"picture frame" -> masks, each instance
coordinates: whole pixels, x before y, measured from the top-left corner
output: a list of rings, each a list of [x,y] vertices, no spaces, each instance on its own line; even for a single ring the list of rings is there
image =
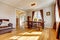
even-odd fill
[[[46,12],[46,15],[49,16],[50,16],[50,12]]]

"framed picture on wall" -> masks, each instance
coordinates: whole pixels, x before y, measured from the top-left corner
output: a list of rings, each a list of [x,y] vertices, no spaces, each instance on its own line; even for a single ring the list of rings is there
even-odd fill
[[[46,12],[46,15],[49,16],[50,16],[50,12]]]

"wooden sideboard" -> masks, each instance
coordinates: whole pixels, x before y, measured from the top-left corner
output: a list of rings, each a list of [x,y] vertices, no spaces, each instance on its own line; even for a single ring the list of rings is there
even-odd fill
[[[43,26],[43,22],[39,22],[33,21],[27,21],[28,28],[34,28],[32,29],[37,28],[41,28],[39,27],[45,28]]]

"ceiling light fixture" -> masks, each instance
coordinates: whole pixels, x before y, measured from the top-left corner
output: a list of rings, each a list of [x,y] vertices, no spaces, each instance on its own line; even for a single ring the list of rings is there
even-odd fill
[[[35,6],[36,4],[37,3],[32,3],[31,6]]]

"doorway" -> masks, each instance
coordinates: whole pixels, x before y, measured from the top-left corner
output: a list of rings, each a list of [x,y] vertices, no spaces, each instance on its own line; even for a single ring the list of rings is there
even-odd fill
[[[24,25],[25,21],[25,17],[26,17],[24,13],[23,13],[19,15],[19,23],[20,29],[25,29]]]

